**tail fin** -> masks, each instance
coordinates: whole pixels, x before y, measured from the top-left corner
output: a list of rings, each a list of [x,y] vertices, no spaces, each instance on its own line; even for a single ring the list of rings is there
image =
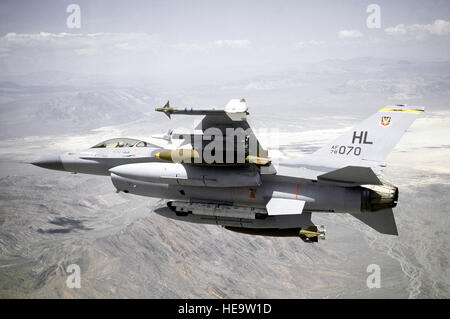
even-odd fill
[[[332,156],[339,160],[346,162],[350,162],[362,160],[378,162],[383,162],[388,155],[393,149],[405,132],[413,122],[424,110],[424,108],[406,108],[402,105],[397,106],[388,106],[382,109],[338,138],[330,144],[316,151],[314,155],[331,157]]]
[[[392,208],[376,212],[369,213],[351,214],[356,218],[370,227],[383,234],[398,235],[398,232]]]

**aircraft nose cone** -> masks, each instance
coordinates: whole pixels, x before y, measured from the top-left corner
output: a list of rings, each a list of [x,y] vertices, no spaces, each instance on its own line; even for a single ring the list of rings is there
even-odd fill
[[[63,167],[61,159],[59,155],[49,155],[41,158],[36,161],[32,161],[34,162],[30,163],[36,166],[48,169],[59,170],[65,171],[64,167]]]

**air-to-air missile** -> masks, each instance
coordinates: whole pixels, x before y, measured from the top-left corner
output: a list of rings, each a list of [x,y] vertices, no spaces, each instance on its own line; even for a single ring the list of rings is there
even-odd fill
[[[217,108],[187,108],[179,109],[171,107],[168,100],[164,107],[156,108],[156,111],[163,113],[170,118],[172,114],[197,115],[223,116],[225,115],[235,120],[239,120],[246,117],[244,116],[249,114],[248,113],[245,103],[245,99],[239,100],[232,100],[233,102],[228,104],[225,109]]]
[[[325,237],[325,227],[315,225],[311,220],[312,213],[348,213],[381,233],[398,235],[392,208],[396,207],[399,195],[398,188],[384,181],[380,175],[385,165],[384,161],[406,130],[424,109],[402,106],[389,106],[382,109],[335,140],[313,153],[294,160],[280,160],[273,162],[259,142],[246,121],[248,110],[244,99],[232,100],[223,108],[198,109],[194,108],[172,108],[168,103],[162,108],[155,109],[170,117],[175,114],[202,115],[203,119],[193,134],[187,136],[182,148],[170,149],[139,140],[122,138],[109,140],[82,151],[72,151],[44,158],[33,163],[41,167],[78,173],[109,175],[117,190],[125,193],[167,199],[166,205],[154,209],[156,213],[169,218],[189,222],[220,225],[229,230],[246,234],[287,237],[300,237],[305,241],[314,242]],[[241,135],[236,137],[228,134],[230,127],[234,131],[240,130]],[[170,140],[172,131],[162,137]]]

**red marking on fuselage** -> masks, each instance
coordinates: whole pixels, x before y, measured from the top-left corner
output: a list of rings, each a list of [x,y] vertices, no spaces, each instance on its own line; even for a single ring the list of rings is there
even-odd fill
[[[296,198],[296,200],[298,200],[299,188],[299,184],[297,184]]]

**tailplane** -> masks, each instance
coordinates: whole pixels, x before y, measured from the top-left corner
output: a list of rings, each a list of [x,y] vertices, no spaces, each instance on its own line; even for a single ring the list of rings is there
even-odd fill
[[[393,212],[392,208],[388,209],[370,213],[351,214],[356,218],[365,224],[379,232],[385,234],[394,235],[398,236],[398,232]]]

